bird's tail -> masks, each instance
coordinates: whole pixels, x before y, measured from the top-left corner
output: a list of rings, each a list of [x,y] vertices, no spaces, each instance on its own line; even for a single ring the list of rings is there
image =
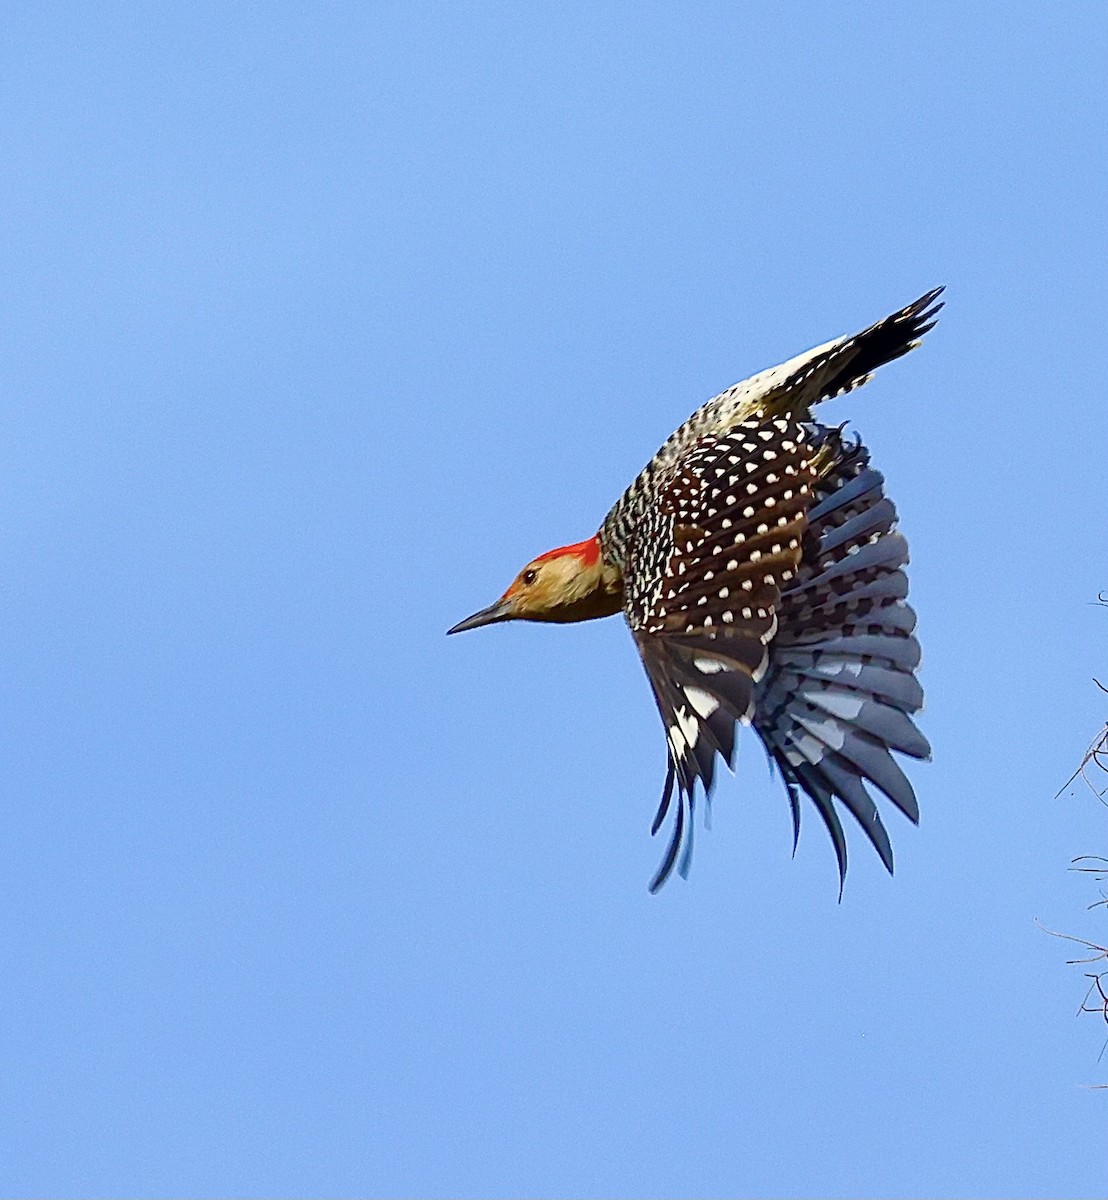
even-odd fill
[[[830,369],[820,389],[820,399],[829,399],[855,389],[868,382],[875,370],[916,348],[925,334],[934,327],[943,304],[938,299],[944,289],[940,287],[928,292],[901,310],[886,317],[857,334],[843,339],[836,345],[827,365]]]

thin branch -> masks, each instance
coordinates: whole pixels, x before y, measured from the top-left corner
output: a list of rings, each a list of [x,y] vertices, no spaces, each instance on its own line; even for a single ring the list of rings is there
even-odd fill
[[[1080,776],[1098,799],[1103,803],[1107,803],[1104,798],[1108,791],[1108,787],[1098,790],[1087,774],[1087,770],[1091,764],[1108,774],[1108,723],[1097,736],[1087,750],[1077,769],[1055,795],[1056,799]]]
[[[1045,932],[1056,937],[1078,943],[1089,950],[1097,952],[1091,957],[1086,959],[1067,960],[1071,964],[1095,962],[1103,958],[1108,961],[1108,947],[1102,946],[1077,936],[1063,933],[1049,929],[1036,918],[1036,924]]]

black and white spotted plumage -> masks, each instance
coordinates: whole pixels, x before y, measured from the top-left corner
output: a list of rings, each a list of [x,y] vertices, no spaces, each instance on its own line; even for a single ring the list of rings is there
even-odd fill
[[[647,517],[675,464],[705,435],[725,433],[758,410],[769,412],[780,408],[795,414],[808,414],[814,405],[861,387],[878,367],[908,353],[934,325],[941,287],[857,334],[840,337],[730,387],[700,407],[674,431],[607,514],[598,534],[607,560],[622,567],[641,521]]]
[[[732,765],[736,723],[752,723],[785,781],[798,836],[801,793],[812,801],[832,837],[842,880],[847,860],[839,807],[856,817],[890,872],[893,864],[890,841],[869,790],[874,788],[914,821],[919,817],[914,791],[889,751],[922,759],[930,750],[911,718],[922,706],[914,612],[905,604],[907,548],[880,473],[870,467],[866,450],[810,418],[813,404],[863,384],[875,368],[908,352],[933,324],[938,290],[853,337],[839,339],[733,387],[698,410],[667,442],[609,514],[598,535],[605,557],[623,572],[624,609],[666,729],[669,769],[653,830],[658,831],[676,802],[671,841],[651,888],[688,869],[696,785],[710,797],[717,756]]]

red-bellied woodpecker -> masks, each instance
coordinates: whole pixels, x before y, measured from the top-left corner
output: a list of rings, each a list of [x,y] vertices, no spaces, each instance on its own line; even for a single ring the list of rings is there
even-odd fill
[[[913,610],[906,604],[908,545],[896,528],[896,511],[863,445],[812,419],[812,406],[865,384],[875,369],[916,347],[941,307],[939,288],[854,336],[838,338],[734,386],[700,407],[669,439],[612,508],[595,537],[545,553],[526,565],[499,600],[451,628],[450,634],[509,619],[570,623],[624,612],[640,654],[666,731],[669,769],[652,832],[658,832],[676,798],[672,837],[650,890],[657,890],[673,871],[688,874],[695,785],[711,796],[716,756],[733,765],[736,722],[751,723],[783,778],[792,810],[795,848],[799,832],[801,791],[813,802],[833,840],[842,885],[848,856],[836,804],[854,814],[890,873],[894,864],[889,838],[866,784],[882,793],[913,822],[919,821],[915,792],[889,751],[926,759],[930,746],[911,720],[924,701],[915,674],[920,655]]]

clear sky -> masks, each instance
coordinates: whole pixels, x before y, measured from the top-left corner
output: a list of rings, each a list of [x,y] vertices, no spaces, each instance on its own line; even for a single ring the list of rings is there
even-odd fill
[[[3,532],[0,751],[0,1194],[1042,1196],[1103,1195],[1108,1164],[1108,1098],[1103,1026],[1073,1016],[1083,988],[1068,948],[1035,925],[1103,935],[1091,883],[1066,871],[1071,855],[1105,851],[1108,813],[1081,789],[1053,798],[1106,713],[1091,676],[1108,674],[1106,487],[1108,24],[1104,3],[576,4],[213,4],[12,4],[0,49],[0,518]],[[793,860],[787,804],[749,735],[698,839],[691,881],[646,894],[661,848],[647,834],[665,768],[662,730],[622,620],[565,628],[504,626],[447,640],[446,627],[494,598],[532,554],[587,536],[658,443],[701,401],[745,375],[883,315],[943,282],[949,303],[925,347],[826,411],[865,434],[910,536],[934,763],[911,766],[924,816],[919,830],[889,814],[899,870],[891,880],[857,833],[842,904],[830,844],[810,811]]]

